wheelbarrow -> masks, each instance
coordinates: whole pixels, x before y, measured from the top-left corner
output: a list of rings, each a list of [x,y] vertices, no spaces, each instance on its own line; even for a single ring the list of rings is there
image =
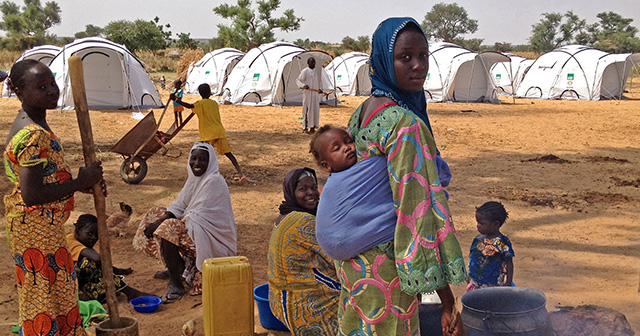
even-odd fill
[[[146,160],[162,148],[161,156],[167,155],[170,149],[165,146],[189,121],[195,115],[191,112],[188,117],[181,123],[177,121],[165,132],[159,131],[159,127],[169,104],[168,101],[157,124],[153,111],[151,111],[142,119],[111,148],[111,151],[122,155],[124,160],[120,168],[120,174],[123,180],[129,184],[138,184],[144,179],[148,171],[148,166]],[[180,152],[175,158],[180,156]]]

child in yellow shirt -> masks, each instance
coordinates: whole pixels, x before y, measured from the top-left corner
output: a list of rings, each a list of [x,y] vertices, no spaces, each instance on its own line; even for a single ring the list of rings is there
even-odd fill
[[[193,104],[182,101],[182,97],[171,93],[170,99],[183,106],[192,109],[194,114],[198,115],[200,141],[207,142],[211,144],[216,150],[218,154],[226,156],[231,162],[241,177],[239,181],[240,184],[245,184],[247,179],[233,154],[227,140],[225,130],[222,124],[219,112],[219,108],[216,101],[209,99],[211,95],[211,90],[209,85],[205,83],[198,86],[198,91],[202,99],[197,101]]]
[[[102,272],[100,254],[93,248],[98,240],[97,218],[93,215],[89,214],[82,214],[74,225],[75,229],[73,233],[68,234],[66,238],[69,246],[69,251],[75,263],[75,270],[78,278],[79,296],[80,300],[97,300],[101,302],[105,302],[106,296],[102,280]],[[150,295],[127,285],[123,280],[123,276],[134,272],[131,268],[124,269],[113,267],[114,278],[114,282],[117,292],[121,292],[126,295],[128,300],[141,296],[145,296]]]

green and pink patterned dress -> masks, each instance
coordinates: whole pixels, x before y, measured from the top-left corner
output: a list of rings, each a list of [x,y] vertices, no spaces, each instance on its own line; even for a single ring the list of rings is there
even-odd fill
[[[428,128],[414,113],[395,104],[384,109],[381,114],[372,119],[366,127],[360,127],[359,123],[362,106],[358,108],[349,121],[349,133],[355,140],[359,161],[374,156],[386,156],[388,164],[387,168],[397,214],[395,237],[393,241],[379,245],[349,260],[336,261],[337,271],[342,286],[338,316],[340,321],[339,335],[419,335],[418,309],[420,303],[417,298],[417,293],[431,293],[450,284],[463,284],[468,280],[460,244],[457,239],[444,190],[439,181],[435,163],[436,151],[435,141]]]

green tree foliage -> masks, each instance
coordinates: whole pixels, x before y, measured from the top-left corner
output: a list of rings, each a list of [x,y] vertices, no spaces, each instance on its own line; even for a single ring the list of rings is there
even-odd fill
[[[224,41],[224,45],[228,47],[233,47],[245,51],[265,43],[275,41],[274,30],[279,29],[285,32],[298,30],[303,19],[295,16],[293,9],[286,9],[281,17],[273,17],[273,12],[281,6],[280,0],[257,0],[257,10],[251,8],[252,4],[250,0],[238,0],[236,5],[223,4],[214,8],[213,11],[218,15],[226,19],[231,19],[232,23],[228,26],[221,24],[218,25],[219,33],[218,37]]]
[[[640,39],[635,36],[638,30],[637,28],[632,26],[633,19],[629,18],[625,18],[618,14],[613,12],[602,12],[597,15],[600,21],[587,27],[588,33],[583,34],[583,38],[587,44],[592,45],[596,48],[609,52],[615,53],[640,52]]]
[[[45,35],[47,30],[53,26],[58,25],[61,21],[60,13],[61,11],[57,3],[53,1],[46,2],[44,8],[41,4],[39,0],[24,0],[24,6],[21,8],[15,3],[8,1],[3,1],[0,5],[0,11],[2,14],[2,22],[0,22],[0,29],[7,31],[9,37],[13,37]]]
[[[182,49],[197,49],[199,45],[199,43],[195,40],[190,37],[190,33],[178,33],[178,38],[175,42],[175,47]]]
[[[102,28],[91,24],[89,24],[85,26],[85,30],[84,31],[75,33],[75,38],[81,38],[92,37],[101,36],[102,32]]]
[[[432,38],[439,39],[445,42],[453,43],[455,39],[465,34],[471,34],[476,32],[478,28],[478,24],[477,20],[470,19],[466,10],[456,3],[449,4],[439,3],[432,7],[431,11],[426,14],[424,20],[421,25],[427,35]]]
[[[224,48],[225,44],[224,40],[219,37],[217,37],[210,40],[202,46],[203,51],[206,53],[217,49]]]
[[[165,40],[169,41],[171,38],[172,32],[168,30],[172,26],[168,23],[164,25],[160,24],[159,23],[159,17],[156,16],[152,21],[160,31],[162,34]],[[167,30],[165,31],[164,29],[166,28]]]
[[[481,46],[484,39],[475,38],[473,39],[455,38],[452,43],[456,44],[464,48],[475,51],[481,51]]]
[[[513,47],[511,43],[505,42],[496,42],[492,48],[490,48],[490,50],[500,52],[507,52],[513,50]]]
[[[117,43],[124,44],[129,50],[133,52],[137,50],[155,50],[167,48],[167,32],[165,32],[157,25],[157,21],[147,21],[139,19],[135,21],[121,20],[111,22],[104,27],[102,32],[105,38]],[[169,36],[172,32],[168,32]]]
[[[11,1],[3,1],[0,5],[0,12],[2,15],[2,20],[0,23],[0,29],[6,31],[8,38],[4,39],[0,45],[1,48],[12,50],[22,50],[31,48],[38,45],[47,44],[54,44],[56,41],[55,36],[47,33],[48,29],[61,22],[60,13],[60,9],[57,3],[53,1],[46,2],[44,8],[41,4],[39,0],[24,0],[24,6],[22,7]]]
[[[305,38],[307,39],[298,39],[292,43],[300,47],[307,49],[311,49],[312,47],[312,43],[309,38]]]
[[[586,21],[581,19],[570,10],[564,14],[558,13],[542,13],[543,18],[536,24],[532,25],[532,34],[529,40],[535,52],[549,52],[561,46],[573,43],[580,43],[586,28]]]
[[[356,40],[348,36],[347,36],[342,39],[342,48],[346,50],[356,51],[363,52],[369,52],[370,48],[370,41],[368,36],[358,36]]]

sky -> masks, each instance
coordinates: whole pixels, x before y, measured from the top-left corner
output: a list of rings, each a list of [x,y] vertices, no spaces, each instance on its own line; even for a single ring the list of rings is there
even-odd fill
[[[414,0],[326,0],[320,1],[298,0],[281,0],[281,8],[275,13],[280,16],[285,9],[293,9],[296,16],[304,18],[300,30],[287,33],[276,30],[276,39],[292,42],[300,38],[332,43],[340,43],[343,37],[371,36],[378,23],[390,16],[412,16],[419,22],[423,21],[425,15],[437,2],[456,3],[466,9],[470,18],[477,20],[479,25],[476,33],[463,36],[467,38],[482,38],[485,45],[492,45],[496,42],[523,44],[528,43],[532,25],[540,21],[542,13],[551,12],[564,13],[571,10],[589,24],[596,22],[598,12],[611,11],[633,20],[632,25],[640,29],[640,7],[637,0],[576,0],[572,1],[546,0],[525,1],[521,0],[500,0],[482,1],[476,0],[436,1]],[[62,23],[48,31],[59,36],[73,36],[76,32],[83,31],[87,23],[102,27],[113,20],[151,20],[158,15],[161,24],[170,23],[174,38],[180,33],[190,33],[191,38],[211,38],[217,36],[217,25],[231,23],[213,13],[213,7],[226,2],[206,0],[55,0],[61,8]],[[236,0],[227,0],[227,4],[236,4]],[[11,0],[22,6],[22,0]],[[43,4],[48,0],[40,0]]]

